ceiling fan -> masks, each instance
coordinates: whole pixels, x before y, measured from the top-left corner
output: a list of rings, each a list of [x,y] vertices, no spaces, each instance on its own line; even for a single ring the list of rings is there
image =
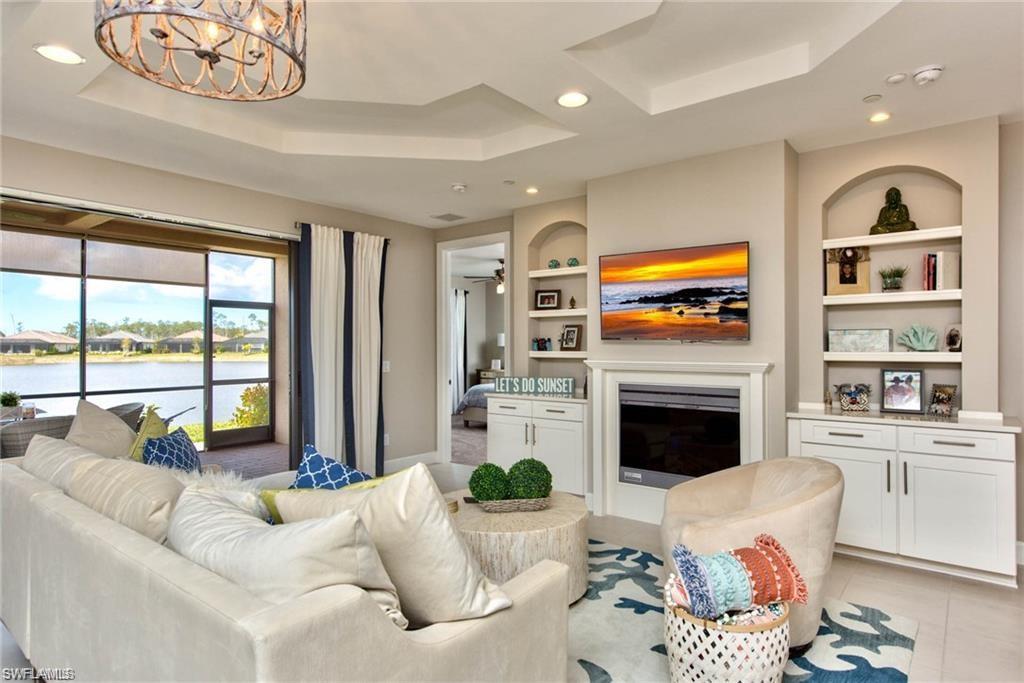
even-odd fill
[[[473,280],[474,283],[496,281],[496,294],[503,294],[505,290],[505,271],[504,264],[505,260],[503,258],[498,260],[500,267],[494,271],[494,275],[489,277]]]

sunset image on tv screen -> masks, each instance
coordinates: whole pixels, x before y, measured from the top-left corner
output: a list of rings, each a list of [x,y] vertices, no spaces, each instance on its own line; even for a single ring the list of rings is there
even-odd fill
[[[748,242],[606,256],[600,258],[600,279],[602,339],[664,339],[700,341],[749,339],[748,264]]]

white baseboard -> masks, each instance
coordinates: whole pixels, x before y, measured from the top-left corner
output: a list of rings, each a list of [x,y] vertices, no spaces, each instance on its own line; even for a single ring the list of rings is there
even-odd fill
[[[385,474],[390,474],[412,466],[418,463],[432,464],[440,462],[437,451],[433,451],[392,459],[384,460],[384,470]]]

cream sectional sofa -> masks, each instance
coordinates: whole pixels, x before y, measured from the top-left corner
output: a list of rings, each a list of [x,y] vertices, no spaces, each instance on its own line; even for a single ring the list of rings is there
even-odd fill
[[[35,667],[74,668],[77,680],[135,681],[238,680],[548,681],[565,680],[567,663],[567,568],[546,560],[502,586],[514,606],[481,619],[435,624],[413,632],[398,629],[363,589],[341,584],[314,591],[288,603],[273,606],[239,586],[191,562],[166,547],[92,510],[19,466],[20,458],[0,462],[0,616]]]

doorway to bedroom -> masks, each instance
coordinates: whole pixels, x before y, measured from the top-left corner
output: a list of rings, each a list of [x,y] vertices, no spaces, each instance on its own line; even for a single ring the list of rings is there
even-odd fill
[[[506,353],[508,341],[509,294],[507,277],[508,234],[504,233],[438,243],[439,299],[438,303],[439,357],[438,372],[440,388],[438,406],[439,452],[452,463],[474,466],[487,461],[487,394],[493,392],[495,378],[508,372]]]

